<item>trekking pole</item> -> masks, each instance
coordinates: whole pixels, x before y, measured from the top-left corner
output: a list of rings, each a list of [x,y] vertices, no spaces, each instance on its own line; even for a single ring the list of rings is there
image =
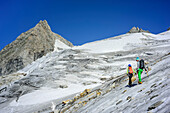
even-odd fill
[[[148,67],[144,70],[147,71],[146,74],[147,72],[147,76],[148,76]]]
[[[136,81],[137,79],[137,72],[136,74]]]

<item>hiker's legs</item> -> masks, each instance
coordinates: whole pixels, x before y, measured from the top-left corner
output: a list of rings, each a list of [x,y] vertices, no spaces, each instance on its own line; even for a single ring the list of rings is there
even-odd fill
[[[133,74],[129,74],[129,86],[133,85],[132,84],[131,77],[132,79]]]
[[[141,82],[141,75],[143,71],[144,70],[140,69],[139,68],[138,73],[139,82]]]

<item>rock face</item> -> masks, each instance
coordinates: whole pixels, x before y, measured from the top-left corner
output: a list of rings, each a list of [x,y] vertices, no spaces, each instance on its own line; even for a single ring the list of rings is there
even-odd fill
[[[170,26],[169,28],[166,30],[170,30]]]
[[[31,63],[41,57],[45,55],[49,52],[53,51],[54,49],[55,40],[59,40],[65,44],[71,47],[74,45],[59,35],[52,32],[51,29],[46,20],[43,21],[40,21],[35,27],[23,33],[19,36],[18,36],[16,40],[9,44],[4,48],[0,51],[0,75],[9,74],[17,71],[23,68],[27,65]]]
[[[138,33],[143,32],[150,33],[148,30],[146,31],[141,28],[137,27],[133,27],[128,33]]]

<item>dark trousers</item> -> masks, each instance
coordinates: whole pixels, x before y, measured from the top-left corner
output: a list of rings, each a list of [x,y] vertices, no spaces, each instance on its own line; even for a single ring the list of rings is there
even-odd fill
[[[129,86],[133,85],[132,84],[131,77],[132,79],[133,74],[131,73],[128,74],[129,78]]]

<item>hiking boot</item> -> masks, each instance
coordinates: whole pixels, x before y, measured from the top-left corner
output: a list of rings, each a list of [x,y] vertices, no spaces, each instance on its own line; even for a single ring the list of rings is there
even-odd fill
[[[133,85],[130,85],[132,84],[128,85],[130,87]]]
[[[138,81],[139,84],[142,84],[142,82]]]

